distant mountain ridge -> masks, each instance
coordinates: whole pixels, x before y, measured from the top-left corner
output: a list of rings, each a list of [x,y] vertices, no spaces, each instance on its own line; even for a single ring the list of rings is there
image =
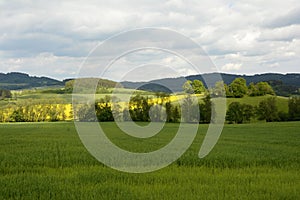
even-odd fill
[[[251,82],[255,83],[263,81],[267,82],[272,81],[282,81],[283,84],[288,85],[293,85],[299,87],[300,87],[300,74],[294,73],[281,74],[277,73],[269,73],[250,75],[241,75],[229,74],[221,73],[220,76],[221,74],[223,80],[226,84],[230,84],[234,79],[240,77],[244,78],[247,82],[247,84],[250,84]],[[211,74],[195,75],[187,76],[186,79],[191,80],[197,79],[202,80],[200,79],[204,80],[200,77],[208,77],[213,75],[216,73],[209,73]]]
[[[236,78],[241,77],[246,80],[247,84],[260,82],[262,81],[269,82],[275,90],[278,95],[287,96],[291,94],[300,88],[300,74],[294,73],[287,74],[271,73],[260,74],[250,75],[242,75],[230,74],[220,73],[224,83],[229,84]],[[219,73],[206,73],[208,74],[197,75],[193,75],[185,77],[171,78],[167,78],[155,80],[147,82],[122,82],[123,87],[128,88],[139,88],[143,90],[158,91],[171,92],[169,91],[177,92],[182,91],[182,86],[187,79],[192,81],[196,79],[200,80],[204,83],[206,87],[208,86],[212,86],[216,83],[214,81],[207,83],[203,80],[214,80],[214,77],[218,77]]]
[[[291,73],[285,74],[273,73],[269,73],[250,75],[242,75],[221,73],[222,78],[225,83],[229,84],[236,78],[241,77],[247,80],[247,84],[260,82],[263,81],[269,82],[275,90],[278,95],[286,96],[293,93],[295,90],[299,90],[300,86],[300,73]],[[218,73],[206,73],[208,74],[197,75],[193,75],[185,77],[171,78],[165,78],[151,81],[147,82],[135,82],[125,81],[120,83],[126,88],[133,89],[138,88],[144,90],[158,92],[178,92],[182,91],[182,86],[187,79],[192,81],[196,79],[201,80],[207,87],[207,84],[211,86],[214,85],[214,82],[209,83],[205,83],[204,79],[208,80],[212,80],[214,76],[218,76]],[[54,79],[46,77],[41,77],[31,76],[27,74],[18,72],[6,73],[0,73],[0,89],[5,89],[14,90],[34,88],[39,87],[60,86],[64,86],[67,81],[73,79],[68,79],[61,81]]]
[[[0,89],[16,90],[34,88],[38,87],[57,86],[64,86],[64,82],[54,79],[46,77],[42,77],[30,76],[29,75],[25,73],[15,72],[4,74],[6,73],[0,73]]]

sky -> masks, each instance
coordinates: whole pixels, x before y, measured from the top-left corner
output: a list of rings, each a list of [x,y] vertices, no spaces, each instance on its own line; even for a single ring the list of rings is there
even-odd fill
[[[47,76],[61,80],[67,78],[77,77],[87,57],[97,46],[113,36],[122,32],[149,27],[161,28],[174,31],[183,35],[192,40],[202,48],[216,68],[204,69],[203,73],[216,71],[228,73],[243,74],[254,74],[270,72],[283,73],[300,73],[300,5],[299,0],[241,0],[237,1],[217,0],[204,1],[198,0],[175,0],[163,1],[159,0],[103,1],[74,0],[70,1],[53,0],[49,1],[33,0],[0,0],[0,72],[23,72],[38,76]],[[110,79],[145,80],[166,77],[184,76],[197,73],[188,68],[182,59],[164,52],[158,52],[154,50],[145,50],[121,57],[102,77]],[[106,49],[105,54],[109,55],[124,44],[134,43],[134,35],[127,42],[125,36],[116,45]],[[166,65],[173,67],[173,72],[167,72]],[[161,39],[164,45],[164,37],[156,36],[158,40]],[[140,67],[136,74],[132,69]],[[149,75],[155,69],[155,76]],[[189,45],[181,47],[189,50]],[[140,69],[146,65],[145,71]],[[98,68],[105,67],[98,64]]]

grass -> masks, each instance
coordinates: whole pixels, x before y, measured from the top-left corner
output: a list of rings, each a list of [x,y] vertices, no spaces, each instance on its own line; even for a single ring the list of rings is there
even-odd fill
[[[270,97],[272,97],[268,95],[266,96],[252,97],[246,96],[242,98],[227,98],[227,105],[228,105],[233,102],[237,102],[249,104],[253,106],[258,106],[260,102]],[[286,97],[282,97],[278,96],[277,99],[277,106],[279,111],[288,112],[288,98]]]
[[[34,123],[0,124],[0,199],[300,199],[300,133],[300,122],[290,122],[288,123],[272,123],[233,125],[225,125],[221,138],[211,153],[203,159],[199,159],[197,155],[208,125],[200,125],[198,134],[194,142],[185,154],[170,166],[155,172],[143,174],[130,174],[116,171],[105,166],[93,158],[86,150],[79,139],[74,127],[73,123]],[[171,140],[177,129],[178,124],[167,124],[162,132],[148,140],[132,138],[120,132],[114,123],[101,123],[109,138],[116,144],[121,147],[132,151],[141,152],[160,148]]]

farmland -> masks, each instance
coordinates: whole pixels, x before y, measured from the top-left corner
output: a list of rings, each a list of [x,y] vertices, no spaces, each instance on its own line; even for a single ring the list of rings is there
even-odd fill
[[[15,121],[11,119],[11,114],[20,107],[25,116],[26,111],[28,115],[34,115],[29,118],[33,118],[36,120],[28,120],[31,121],[51,121],[55,120],[64,121],[69,121],[73,119],[72,110],[72,94],[62,94],[50,92],[46,89],[33,89],[35,90],[13,91],[13,99],[0,100],[0,121],[2,122]],[[237,102],[254,106],[258,106],[261,101],[265,100],[272,95],[266,95],[262,96],[252,97],[246,96],[242,98],[227,98],[227,107],[233,102]],[[116,94],[113,94],[121,101],[119,105],[124,109],[124,102],[128,100],[128,98],[134,90],[128,89],[118,89]],[[277,97],[277,103],[278,111],[286,113],[288,112],[288,97]],[[151,98],[150,103],[160,103],[161,99],[156,97],[156,94],[152,92],[142,91],[138,91],[137,93],[145,97]],[[184,94],[178,93],[176,94],[171,94],[170,97],[166,97],[164,101],[169,101],[176,105],[178,100],[182,100],[187,96]],[[108,95],[110,97],[112,89],[108,89],[110,92],[106,94],[95,94],[96,101]],[[197,95],[201,104],[205,94],[197,94]],[[51,117],[51,114],[48,112],[57,113],[56,117]],[[75,94],[79,96],[84,94]],[[33,111],[29,113],[28,109]],[[35,115],[42,115],[43,116],[37,116]],[[37,114],[32,114],[34,112]]]
[[[80,141],[73,123],[69,122],[58,122],[54,123],[26,123],[0,124],[0,199],[117,199],[270,199],[299,199],[300,177],[300,122],[246,124],[240,125],[225,125],[221,138],[211,153],[203,159],[198,159],[198,153],[208,125],[200,125],[197,137],[187,152],[173,164],[161,170],[145,174],[129,174],[116,171],[105,166],[93,158],[86,150]],[[166,124],[165,128],[157,135],[147,140],[134,138],[122,133],[113,122],[100,123],[110,139],[117,145],[125,149],[137,152],[150,151],[160,148],[169,142],[176,132],[178,124]]]

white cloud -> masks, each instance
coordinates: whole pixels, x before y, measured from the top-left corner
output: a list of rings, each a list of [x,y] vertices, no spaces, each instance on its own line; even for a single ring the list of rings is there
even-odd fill
[[[259,37],[259,40],[264,41],[290,41],[297,38],[300,39],[300,25],[293,25],[289,26],[283,27],[271,29],[264,29]]]
[[[231,71],[240,70],[242,65],[241,63],[229,63],[225,64],[223,67],[222,65],[222,70],[227,71]]]
[[[276,63],[272,63],[268,65],[268,67],[273,68],[279,67],[280,65],[277,61]]]

